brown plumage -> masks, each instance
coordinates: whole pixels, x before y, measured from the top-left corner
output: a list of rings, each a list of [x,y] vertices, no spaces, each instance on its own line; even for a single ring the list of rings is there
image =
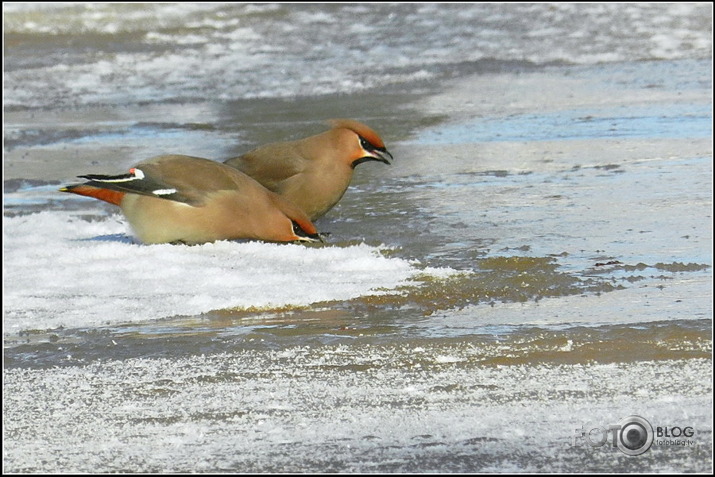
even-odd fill
[[[66,187],[59,190],[100,199],[119,206],[140,240],[145,243],[171,243],[176,242],[195,244],[225,239],[253,239],[282,242],[291,241],[319,241],[317,230],[302,210],[267,189],[240,171],[211,160],[179,155],[165,155],[136,164],[127,174],[115,176],[88,175],[79,177],[90,179],[85,183]]]
[[[313,220],[322,216],[332,208],[341,199],[350,183],[354,169],[358,164],[368,161],[378,161],[387,164],[393,159],[379,135],[366,125],[354,120],[341,119],[329,121],[333,128],[320,134],[299,140],[286,142],[277,142],[262,146],[239,157],[228,159],[224,163],[238,169],[252,177],[270,190],[275,192],[298,206]]]

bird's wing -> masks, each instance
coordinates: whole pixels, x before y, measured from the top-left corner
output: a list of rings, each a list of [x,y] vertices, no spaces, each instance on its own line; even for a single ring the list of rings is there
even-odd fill
[[[267,188],[277,193],[281,193],[283,182],[303,172],[306,166],[306,161],[293,147],[292,143],[278,143],[264,146],[237,157],[226,160],[224,163],[243,172],[257,181]]]
[[[126,193],[131,193],[180,202],[195,206],[203,204],[207,194],[222,190],[231,190],[239,188],[236,171],[221,164],[207,159],[176,155],[160,156],[138,164],[126,174],[113,176],[101,175],[88,175],[78,176],[89,180],[84,185]]]

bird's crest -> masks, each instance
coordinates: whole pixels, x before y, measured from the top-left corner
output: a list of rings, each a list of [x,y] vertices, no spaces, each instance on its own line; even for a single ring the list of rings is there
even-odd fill
[[[366,125],[357,121],[348,119],[332,119],[327,122],[334,128],[345,128],[351,130],[369,142],[374,146],[378,148],[385,148],[385,145],[379,135],[372,129]]]

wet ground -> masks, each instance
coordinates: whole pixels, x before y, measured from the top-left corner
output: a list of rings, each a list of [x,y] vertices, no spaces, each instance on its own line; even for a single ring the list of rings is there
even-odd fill
[[[307,99],[60,109],[43,114],[10,111],[6,114],[5,211],[5,370],[4,374],[5,470],[16,472],[427,472],[644,472],[712,471],[712,110],[710,61],[674,61],[496,71],[433,85],[415,83],[409,92],[384,88],[371,93]],[[229,157],[275,134],[299,137],[320,127],[317,122],[294,122],[306,108],[323,117],[350,115],[365,120],[382,133],[396,159],[394,166],[362,165],[344,201],[316,225],[331,234],[329,244],[312,247],[320,257],[337,249],[347,264],[356,244],[375,248],[377,255],[413,270],[396,285],[369,287],[350,299],[321,299],[305,304],[276,287],[277,304],[253,307],[236,298],[234,307],[206,300],[202,312],[177,313],[152,302],[152,286],[172,285],[180,299],[209,293],[201,280],[170,281],[140,268],[155,250],[156,264],[193,255],[230,257],[252,244],[140,249],[112,208],[54,192],[57,185],[81,173],[118,171],[165,149],[215,158]],[[576,428],[606,426],[632,415],[643,415],[655,427],[695,427],[692,442],[657,445],[633,458],[610,446],[592,447],[574,438]],[[80,280],[79,267],[101,270],[117,258],[133,264],[122,278],[137,294],[104,295],[96,280]],[[97,296],[108,303],[101,317],[91,314]],[[71,243],[63,226],[67,212],[74,217]],[[326,282],[348,281],[337,268]],[[208,266],[201,274],[226,273],[219,265]],[[235,129],[238,118],[249,113],[254,120]],[[57,275],[57,254],[63,256],[64,276]]]

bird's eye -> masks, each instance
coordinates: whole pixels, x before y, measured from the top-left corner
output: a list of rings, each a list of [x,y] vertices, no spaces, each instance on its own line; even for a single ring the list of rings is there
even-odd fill
[[[365,139],[361,137],[360,138],[360,144],[363,149],[367,151],[370,151],[374,149],[374,146],[373,146]]]

